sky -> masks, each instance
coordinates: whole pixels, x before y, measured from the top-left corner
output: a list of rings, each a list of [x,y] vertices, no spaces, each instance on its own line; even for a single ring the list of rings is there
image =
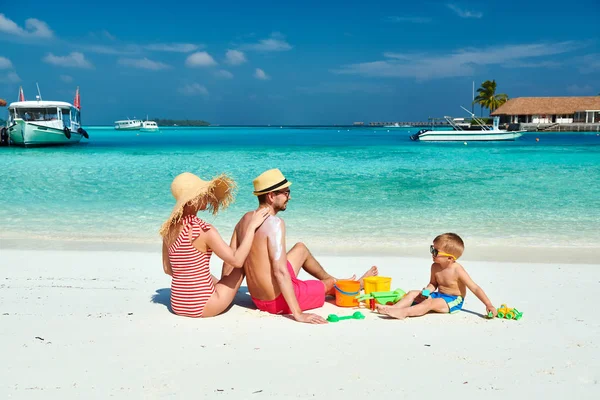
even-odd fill
[[[37,82],[44,100],[73,101],[76,86],[80,87],[83,125],[110,125],[116,120],[130,118],[202,119],[216,125],[346,125],[361,121],[426,121],[428,117],[467,117],[461,106],[471,109],[473,81],[476,89],[485,80],[497,80],[497,91],[510,97],[535,96],[578,96],[600,94],[600,8],[599,0],[547,1],[386,1],[322,0],[189,2],[105,1],[97,2],[0,1],[0,98],[16,102],[20,85],[27,100],[35,100]]]

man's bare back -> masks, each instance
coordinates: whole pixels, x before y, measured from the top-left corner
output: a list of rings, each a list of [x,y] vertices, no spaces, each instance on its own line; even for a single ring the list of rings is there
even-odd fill
[[[280,218],[272,215],[268,217],[255,234],[253,243],[249,254],[244,264],[244,270],[249,291],[254,298],[261,300],[270,300],[274,299],[282,293],[275,279],[269,256],[268,243],[268,237],[276,235],[279,226],[281,222]],[[237,237],[243,237],[248,226],[251,220],[252,212],[248,212],[241,219],[235,229]]]

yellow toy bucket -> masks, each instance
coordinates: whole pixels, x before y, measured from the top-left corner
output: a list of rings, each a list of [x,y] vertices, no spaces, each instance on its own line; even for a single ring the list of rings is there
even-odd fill
[[[368,277],[364,278],[364,293],[369,294],[373,292],[389,292],[391,289],[391,285],[392,277],[375,276],[373,277]]]
[[[354,307],[358,306],[358,301],[356,297],[360,292],[360,284],[358,281],[348,280],[338,280],[335,284],[335,302],[337,306],[342,307]]]

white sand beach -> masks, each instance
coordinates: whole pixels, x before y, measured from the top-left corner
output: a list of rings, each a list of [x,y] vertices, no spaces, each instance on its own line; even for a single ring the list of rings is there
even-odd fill
[[[369,399],[419,397],[466,398],[560,398],[597,399],[600,395],[600,315],[596,309],[600,272],[600,264],[545,263],[461,260],[475,281],[482,286],[496,306],[504,302],[525,312],[520,321],[483,319],[484,306],[469,292],[462,312],[454,315],[431,315],[403,321],[391,320],[365,310],[366,320],[344,321],[318,326],[301,324],[284,317],[265,314],[255,310],[243,285],[232,308],[223,315],[209,319],[190,319],[172,315],[168,309],[170,279],[163,274],[158,252],[40,250],[36,251],[1,249],[0,254],[0,349],[3,365],[0,383],[0,399],[91,399],[232,398],[241,399],[336,398]],[[406,290],[424,287],[429,277],[430,258],[318,256],[332,274],[343,277],[377,264],[381,275],[393,277],[392,287]],[[314,312],[326,317],[329,313],[348,315],[355,311],[327,304]],[[214,274],[220,274],[220,261],[214,256],[211,265]]]

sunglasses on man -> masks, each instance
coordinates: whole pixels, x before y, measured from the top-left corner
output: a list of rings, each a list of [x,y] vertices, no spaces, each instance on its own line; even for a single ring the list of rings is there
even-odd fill
[[[443,256],[450,257],[456,260],[456,257],[453,255],[447,253],[441,252],[432,245],[430,245],[430,253],[434,256],[432,257]]]

